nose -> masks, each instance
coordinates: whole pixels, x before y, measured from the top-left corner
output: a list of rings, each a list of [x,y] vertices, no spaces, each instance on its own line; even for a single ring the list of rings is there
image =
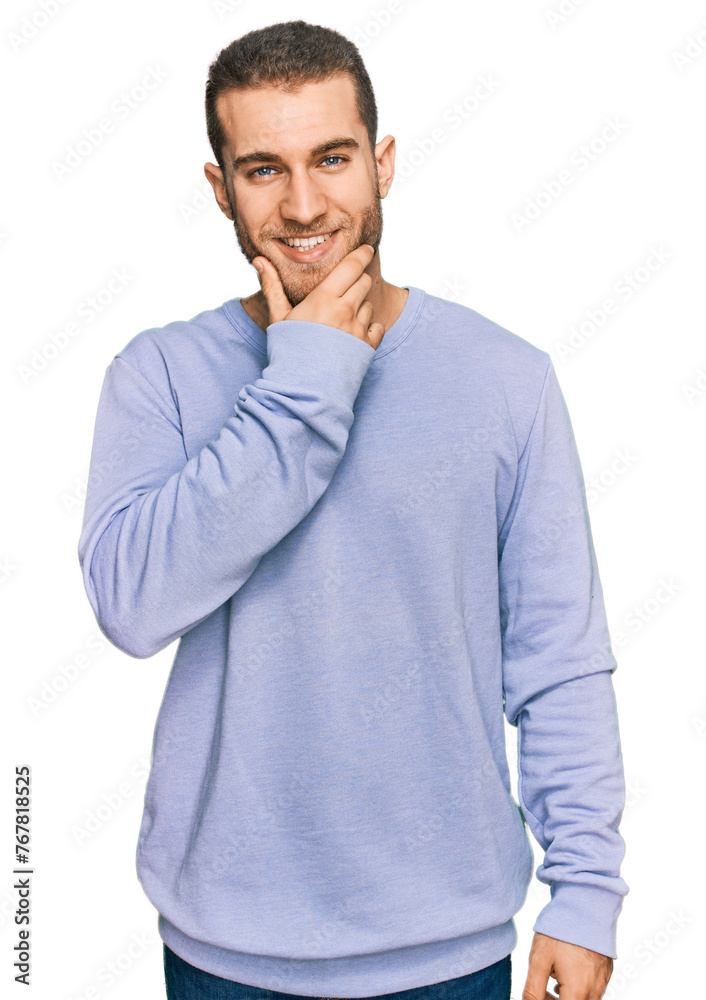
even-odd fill
[[[325,215],[327,207],[327,200],[324,193],[316,179],[305,169],[292,172],[289,179],[286,190],[280,204],[280,212],[283,218],[294,221],[303,226],[309,226],[317,219]]]

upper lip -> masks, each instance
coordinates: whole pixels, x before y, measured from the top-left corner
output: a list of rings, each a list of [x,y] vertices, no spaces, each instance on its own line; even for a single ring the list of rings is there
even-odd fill
[[[324,236],[333,234],[334,230],[328,231],[317,233],[301,234],[297,234],[279,237],[281,239],[304,239],[311,238],[317,236]]]

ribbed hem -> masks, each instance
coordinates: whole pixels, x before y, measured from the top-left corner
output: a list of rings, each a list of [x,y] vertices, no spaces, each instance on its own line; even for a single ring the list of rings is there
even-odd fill
[[[623,896],[595,886],[562,882],[551,884],[551,900],[540,912],[534,925],[533,930],[553,938],[587,948],[617,960],[616,936],[617,920],[622,908]]]
[[[303,996],[360,998],[404,991],[465,976],[498,962],[512,952],[517,942],[517,930],[512,919],[505,924],[466,936],[419,946],[345,958],[304,960],[275,958],[231,951],[189,938],[160,914],[158,920],[159,934],[168,947],[186,962],[216,976],[259,988]]]

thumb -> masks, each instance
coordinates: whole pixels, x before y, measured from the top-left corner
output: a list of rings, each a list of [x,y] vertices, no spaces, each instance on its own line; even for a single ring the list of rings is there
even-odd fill
[[[278,273],[270,261],[264,255],[253,258],[253,263],[258,273],[262,291],[267,302],[270,324],[284,319],[293,308],[285,294]]]
[[[522,995],[522,1000],[557,1000],[557,996],[549,991],[549,979],[551,974],[550,969],[537,962],[530,961],[530,965],[524,988]]]

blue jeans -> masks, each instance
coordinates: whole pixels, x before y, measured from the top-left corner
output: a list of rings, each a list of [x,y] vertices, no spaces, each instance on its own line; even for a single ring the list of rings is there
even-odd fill
[[[163,943],[166,990],[168,1000],[312,1000],[295,995],[242,984],[216,976],[193,966],[186,962]],[[398,1000],[511,1000],[511,954],[497,962],[468,975],[438,983],[386,994],[374,999],[391,998]]]

